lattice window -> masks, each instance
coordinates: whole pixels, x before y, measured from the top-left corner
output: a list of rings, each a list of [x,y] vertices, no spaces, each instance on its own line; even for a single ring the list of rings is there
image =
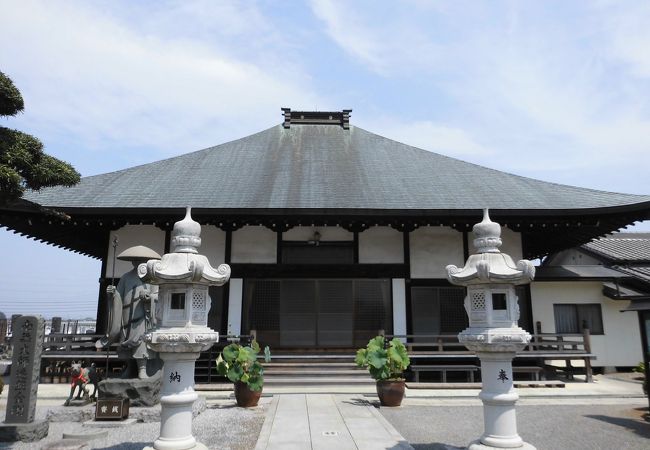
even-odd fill
[[[201,292],[193,292],[192,297],[192,307],[193,311],[204,311],[205,309],[206,302],[205,293]]]
[[[482,292],[472,292],[471,295],[471,300],[472,310],[485,310],[485,294]]]
[[[205,323],[207,318],[205,308],[206,310],[206,298],[204,292],[198,292],[196,291],[192,293],[192,322],[199,323]]]

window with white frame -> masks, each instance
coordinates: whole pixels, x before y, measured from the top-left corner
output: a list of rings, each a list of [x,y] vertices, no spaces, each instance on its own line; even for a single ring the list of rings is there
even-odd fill
[[[604,334],[601,305],[596,303],[594,304],[554,304],[554,314],[556,333],[582,333],[583,328],[589,328],[591,334]]]

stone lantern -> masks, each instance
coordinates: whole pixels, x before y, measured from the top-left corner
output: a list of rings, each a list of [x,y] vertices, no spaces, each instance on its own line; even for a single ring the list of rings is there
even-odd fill
[[[201,351],[208,350],[218,339],[218,333],[206,326],[211,303],[207,288],[225,284],[230,278],[230,267],[223,263],[215,270],[204,255],[198,254],[201,226],[191,218],[191,211],[188,206],[185,218],[174,225],[171,241],[172,252],[164,255],[161,260],[152,260],[138,266],[138,275],[146,282],[159,285],[159,326],[144,336],[148,346],[159,354],[163,362],[161,398],[161,423],[160,436],[154,443],[153,448],[158,450],[185,449],[208,449],[202,444],[198,443],[192,434],[192,405],[198,397],[193,388],[195,363]]]
[[[515,406],[518,396],[513,387],[512,361],[517,351],[521,351],[530,341],[531,335],[518,326],[519,312],[515,286],[531,283],[536,270],[529,260],[520,260],[515,264],[510,256],[500,252],[501,240],[501,226],[491,221],[485,208],[483,220],[473,227],[474,243],[477,253],[470,256],[462,269],[452,265],[446,267],[449,281],[453,284],[468,287],[464,306],[469,318],[469,327],[459,334],[459,341],[476,353],[481,362],[482,390],[479,396],[484,404],[484,433],[478,440],[471,443],[469,449],[515,448],[534,449],[532,445],[524,442],[517,432]]]

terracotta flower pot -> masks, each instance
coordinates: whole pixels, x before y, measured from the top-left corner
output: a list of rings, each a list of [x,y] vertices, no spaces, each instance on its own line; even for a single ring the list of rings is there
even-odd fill
[[[377,381],[376,386],[381,406],[395,407],[400,406],[405,393],[405,380],[398,381],[388,380]]]
[[[253,407],[257,406],[262,392],[262,390],[258,391],[254,391],[249,388],[245,383],[241,382],[234,382],[234,392],[236,400],[238,406],[243,407]]]

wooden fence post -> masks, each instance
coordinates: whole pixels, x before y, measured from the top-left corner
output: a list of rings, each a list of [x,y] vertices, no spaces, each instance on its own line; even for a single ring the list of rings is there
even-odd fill
[[[588,327],[584,327],[583,330],[584,349],[587,354],[591,354],[591,349],[590,330]],[[591,357],[585,357],[584,359],[586,379],[588,383],[593,381],[593,375],[591,363]]]

